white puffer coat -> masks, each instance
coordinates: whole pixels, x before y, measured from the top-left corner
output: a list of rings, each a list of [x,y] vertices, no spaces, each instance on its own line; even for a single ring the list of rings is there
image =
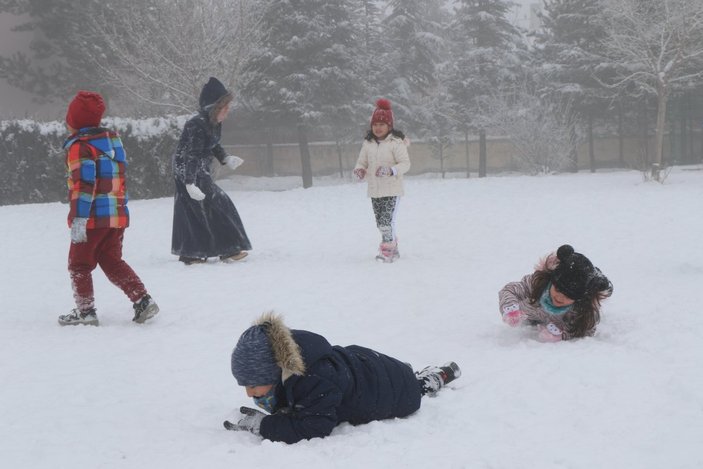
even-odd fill
[[[378,142],[374,139],[364,141],[356,164],[355,169],[362,168],[366,170],[366,179],[368,183],[368,196],[374,198],[404,195],[403,176],[410,168],[410,161],[406,141],[391,133],[384,139]],[[384,177],[376,177],[376,169],[386,166],[394,169],[395,175]]]

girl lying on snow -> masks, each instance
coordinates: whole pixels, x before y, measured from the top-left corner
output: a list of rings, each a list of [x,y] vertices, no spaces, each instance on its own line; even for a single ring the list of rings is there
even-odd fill
[[[512,327],[523,325],[538,326],[538,340],[545,342],[553,342],[593,335],[600,320],[600,301],[612,295],[613,287],[608,278],[583,255],[574,251],[570,245],[562,245],[556,252],[550,254],[540,261],[534,272],[523,277],[521,281],[508,283],[499,293],[499,306],[503,321]]]
[[[244,386],[249,397],[268,414],[246,407],[241,407],[242,418],[235,424],[228,421],[224,422],[226,429],[249,431],[269,440],[289,443],[329,435],[337,424],[348,422],[354,425],[382,419],[407,416],[419,410],[422,395],[434,396],[440,388],[459,377],[462,371],[452,362],[440,367],[428,367],[415,373],[408,364],[370,349],[355,345],[344,347],[331,345],[324,337],[309,331],[288,329],[278,315],[267,313],[241,335],[231,357],[231,370],[239,385]]]

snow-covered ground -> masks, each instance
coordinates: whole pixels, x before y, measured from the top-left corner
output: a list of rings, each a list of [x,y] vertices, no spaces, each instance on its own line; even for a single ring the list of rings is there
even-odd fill
[[[236,203],[255,248],[246,262],[228,265],[216,262],[186,267],[170,255],[172,199],[131,201],[132,225],[126,233],[125,255],[161,307],[161,315],[141,327],[131,322],[131,303],[96,270],[95,279],[100,327],[59,327],[55,318],[73,307],[65,263],[69,242],[65,203],[0,207],[0,312],[0,465],[4,468],[321,468],[638,468],[703,468],[703,313],[699,294],[703,280],[703,169],[695,166],[675,169],[664,184],[643,182],[639,172],[630,171],[538,177],[512,176],[471,179],[418,178],[407,181],[398,222],[401,259],[392,265],[373,261],[378,240],[365,185],[325,180],[304,191],[295,180],[236,179],[222,182]],[[463,368],[463,376],[409,418],[336,428],[331,437],[288,445],[263,441],[251,434],[225,431],[221,422],[249,401],[229,373],[230,352],[239,334],[264,310],[281,312],[290,327],[318,331],[335,344],[368,346],[420,366],[454,360]],[[514,330],[500,323],[496,294],[503,285],[531,271],[538,258],[566,242],[591,258],[615,284],[615,295],[604,303],[603,320],[595,338],[552,344],[536,343],[528,330]]]

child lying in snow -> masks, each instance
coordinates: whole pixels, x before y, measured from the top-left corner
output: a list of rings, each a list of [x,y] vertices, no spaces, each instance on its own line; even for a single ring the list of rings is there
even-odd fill
[[[538,340],[545,342],[553,342],[593,335],[600,320],[600,302],[612,294],[613,286],[606,276],[583,255],[574,251],[570,245],[562,245],[556,252],[550,254],[540,261],[534,272],[523,277],[521,281],[508,283],[499,291],[499,306],[503,321],[512,327],[523,325],[536,325],[538,329]]]
[[[355,345],[347,346],[333,346],[323,337],[312,332],[287,328],[280,317],[267,312],[251,327],[242,334],[231,356],[231,370],[239,385],[244,386],[249,397],[270,415],[248,407],[241,407],[242,418],[235,424],[225,421],[226,429],[250,431],[269,440],[294,443],[304,439],[328,436],[339,423],[363,424],[375,420],[406,416],[418,411],[422,395],[434,396],[440,388],[459,377],[462,372],[454,362],[438,367],[429,367],[415,373],[408,364],[370,349]]]

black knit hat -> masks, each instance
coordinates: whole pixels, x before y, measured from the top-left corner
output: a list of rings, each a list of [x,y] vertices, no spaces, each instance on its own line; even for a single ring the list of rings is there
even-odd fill
[[[569,245],[561,245],[557,251],[558,265],[552,273],[552,282],[559,291],[573,300],[579,300],[583,298],[589,290],[589,285],[596,275],[597,270],[593,265],[590,260],[583,255],[574,251],[573,247]]]
[[[205,109],[214,104],[221,98],[229,94],[228,90],[225,87],[216,77],[210,77],[208,82],[202,88],[199,98],[199,104],[201,109]]]

